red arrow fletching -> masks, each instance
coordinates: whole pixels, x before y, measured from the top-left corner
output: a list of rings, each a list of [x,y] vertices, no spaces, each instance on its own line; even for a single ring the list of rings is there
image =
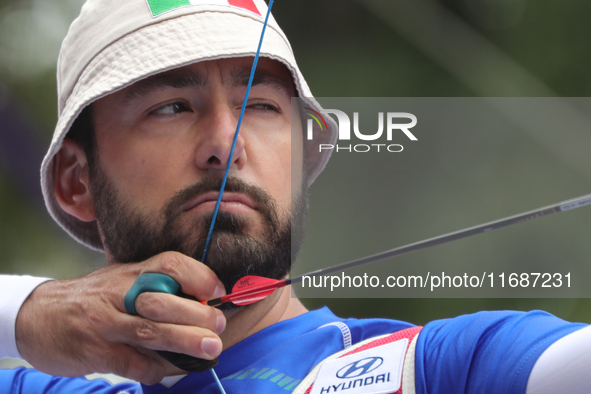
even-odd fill
[[[234,286],[231,294],[227,296],[231,302],[237,305],[248,305],[265,298],[274,292],[278,288],[285,286],[285,280],[278,280],[256,276],[247,276],[240,279]]]
[[[256,276],[246,276],[239,280],[234,286],[231,293],[218,299],[207,301],[202,303],[212,306],[216,306],[223,303],[232,302],[237,305],[248,305],[263,299],[271,294],[277,289],[286,285],[286,280],[278,280]]]
[[[233,287],[231,295],[241,293],[246,290],[258,289],[263,286],[270,285],[274,285],[285,281],[281,281],[273,279],[258,276],[254,276],[246,276],[240,279]]]

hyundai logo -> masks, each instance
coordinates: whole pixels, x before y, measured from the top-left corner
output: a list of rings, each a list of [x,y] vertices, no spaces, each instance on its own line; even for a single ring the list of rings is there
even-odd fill
[[[353,378],[361,376],[371,372],[378,368],[383,363],[383,359],[380,357],[369,357],[354,362],[345,366],[338,371],[336,375],[339,378],[344,379],[349,378]]]

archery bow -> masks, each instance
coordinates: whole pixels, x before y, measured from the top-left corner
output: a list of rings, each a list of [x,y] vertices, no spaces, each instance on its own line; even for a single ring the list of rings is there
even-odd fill
[[[212,220],[206,240],[205,246],[202,255],[201,262],[206,262],[207,253],[212,236],[225,187],[238,137],[239,133],[253,81],[266,29],[274,0],[270,0],[268,6],[267,12],[258,46],[252,67],[245,95],[242,105],[241,110],[233,140],[220,190],[214,211]]]
[[[211,240],[227,179],[248,99],[259,57],[266,29],[274,0],[270,0],[268,5],[265,19],[256,53],[254,59],[246,91],[228,159],[221,187],[215,207],[212,220],[201,259],[204,263],[207,256],[207,251]],[[165,275],[161,274],[143,274],[138,277],[132,287],[128,292],[125,298],[125,306],[129,314],[137,315],[135,308],[135,299],[141,292],[150,291],[162,292],[174,294],[181,294],[181,289],[177,282]],[[161,356],[176,366],[184,370],[191,372],[199,372],[210,369],[213,377],[220,391],[225,394],[223,387],[213,368],[217,363],[217,359],[211,360],[205,360],[182,354],[165,351],[157,351]]]
[[[242,105],[241,110],[233,140],[220,190],[214,211],[212,220],[202,255],[201,261],[205,263],[208,249],[215,225],[218,213],[230,168],[240,129],[244,115],[250,91],[253,81],[266,29],[274,0],[270,0],[268,6],[267,12],[263,26],[258,46],[252,67],[244,99]],[[214,379],[221,392],[225,394],[225,391],[213,368],[211,368],[211,372]]]
[[[229,302],[239,305],[247,305],[263,299],[271,294],[277,289],[288,285],[302,282],[304,277],[314,277],[342,271],[420,250],[490,231],[557,213],[574,209],[591,204],[591,193],[580,197],[537,209],[450,233],[403,246],[334,266],[310,272],[296,277],[278,280],[253,276],[247,276],[238,281],[234,287],[232,293],[225,296],[207,301],[202,301],[203,305],[217,306]]]

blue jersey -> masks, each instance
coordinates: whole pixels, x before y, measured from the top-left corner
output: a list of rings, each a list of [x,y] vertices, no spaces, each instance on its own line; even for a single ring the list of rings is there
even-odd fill
[[[416,341],[414,364],[416,394],[489,393],[525,393],[528,377],[535,362],[547,347],[562,337],[586,325],[566,322],[540,310],[527,313],[519,312],[484,312],[431,322],[422,329]],[[333,315],[326,307],[271,326],[249,337],[222,353],[219,358],[219,364],[215,369],[227,393],[283,393],[293,391],[317,364],[329,356],[366,339],[411,328],[411,324],[399,321],[383,319],[342,319]],[[174,394],[218,394],[219,390],[209,372],[189,374],[169,389],[160,384],[150,386],[129,384],[111,385],[103,381],[88,381],[84,378],[69,378],[53,377],[36,371],[21,369],[0,371],[0,393],[72,393],[115,394],[119,393]]]

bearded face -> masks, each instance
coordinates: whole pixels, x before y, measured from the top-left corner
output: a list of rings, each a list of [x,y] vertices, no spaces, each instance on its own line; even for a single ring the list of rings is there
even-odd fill
[[[84,220],[96,219],[105,249],[113,260],[120,262],[140,262],[166,251],[180,252],[200,261],[222,181],[221,177],[229,160],[231,172],[204,263],[216,273],[229,292],[237,280],[246,275],[256,275],[279,279],[286,276],[301,242],[307,205],[306,184],[292,195],[292,180],[297,185],[306,182],[300,171],[303,167],[303,138],[292,139],[291,99],[295,94],[292,76],[285,66],[271,59],[260,59],[233,154],[231,148],[241,110],[252,62],[251,58],[234,58],[200,62],[154,75],[104,97],[92,103],[92,124],[86,129],[94,129],[94,149],[84,146],[88,166],[82,166],[88,177],[87,190],[91,192],[92,207],[81,205],[77,213]]]
[[[194,218],[188,221],[182,216],[184,206],[190,201],[206,193],[220,191],[222,180],[216,177],[206,177],[195,184],[176,193],[161,210],[150,214],[140,214],[129,201],[123,201],[115,187],[97,162],[90,166],[90,182],[96,213],[106,248],[119,263],[139,262],[166,251],[177,251],[200,261],[202,257],[207,235],[213,216],[213,212],[204,218]],[[292,204],[294,233],[289,212],[278,212],[276,205],[270,195],[259,187],[249,185],[237,178],[229,177],[224,191],[244,194],[255,202],[263,223],[262,237],[255,237],[249,233],[247,219],[237,214],[220,211],[216,221],[205,263],[213,270],[224,284],[228,293],[239,279],[247,275],[255,275],[277,279],[284,278],[288,273],[301,244],[307,207],[307,187]]]

